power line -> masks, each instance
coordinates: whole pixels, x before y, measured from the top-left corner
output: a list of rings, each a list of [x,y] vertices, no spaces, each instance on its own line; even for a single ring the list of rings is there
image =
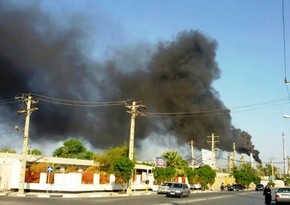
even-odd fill
[[[287,95],[290,102],[290,95],[288,86],[287,86],[290,82],[288,82],[287,77],[287,68],[286,51],[286,40],[285,23],[285,19],[284,15],[285,17],[284,0],[282,0],[282,25],[283,41],[283,53],[284,69],[284,79],[286,87]]]
[[[284,0],[282,0],[282,21],[283,37],[283,48],[284,64],[285,80],[286,81],[287,81],[286,78],[287,74],[286,63],[287,65],[286,60],[286,42],[285,27],[285,19],[284,15],[285,17],[284,6]]]
[[[156,117],[167,118],[171,118],[190,117],[200,117],[216,115],[223,115],[235,112],[240,112],[256,110],[265,108],[270,107],[277,106],[283,104],[287,104],[289,103],[287,98],[282,98],[284,99],[280,99],[269,101],[253,104],[225,109],[216,109],[200,111],[190,112],[166,112],[162,113],[144,112],[145,117],[146,116]]]
[[[19,102],[19,100],[17,100],[13,98],[14,99],[8,99],[0,100],[0,106],[10,107],[14,107],[18,106]]]
[[[87,107],[91,107],[106,106],[112,106],[125,105],[128,101],[129,100],[115,101],[106,102],[88,101],[81,101],[64,99],[51,97],[46,96],[42,95],[34,94],[35,93],[30,93],[30,95],[40,101],[49,103],[54,104],[56,104],[68,106]]]

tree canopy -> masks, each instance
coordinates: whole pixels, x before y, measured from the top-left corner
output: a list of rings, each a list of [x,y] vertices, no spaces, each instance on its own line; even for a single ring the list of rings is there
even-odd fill
[[[185,161],[181,155],[178,152],[174,151],[168,151],[164,153],[161,156],[165,158],[167,163],[167,166],[175,169],[177,175],[182,176],[185,174],[187,168],[189,167],[187,161]]]
[[[252,183],[252,182],[256,184],[260,183],[261,179],[259,176],[258,171],[251,167],[252,166],[248,163],[244,164],[237,169],[234,169],[233,171],[233,175],[237,182],[247,187]]]
[[[8,148],[4,148],[0,150],[0,152],[11,153],[15,153],[17,152],[13,149]]]
[[[104,171],[110,173],[114,173],[114,166],[113,161],[119,158],[124,157],[128,157],[128,146],[119,146],[107,150],[102,154],[95,154],[93,157],[95,161],[99,163],[100,169],[102,171]]]
[[[128,182],[129,179],[131,179],[133,168],[134,170],[134,163],[127,157],[122,156],[118,158],[117,158],[113,161],[114,171],[114,175],[119,179],[118,183],[119,182],[123,184],[127,182]]]
[[[93,155],[93,153],[89,151],[88,152],[86,148],[79,140],[75,139],[69,139],[64,142],[62,146],[58,148],[53,152],[53,156],[58,157],[68,158],[87,159],[91,159]]]
[[[215,181],[216,174],[215,170],[213,170],[210,166],[206,165],[205,165],[203,166],[202,166],[198,168],[197,169],[197,173],[199,180],[200,183],[202,187],[202,189],[207,189],[208,187],[208,185],[212,185]]]

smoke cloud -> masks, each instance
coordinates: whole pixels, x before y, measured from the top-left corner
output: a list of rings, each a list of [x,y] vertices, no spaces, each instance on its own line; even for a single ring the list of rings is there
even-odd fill
[[[143,43],[136,43],[136,47],[125,49],[116,49],[108,58],[98,62],[92,60],[89,53],[88,42],[90,31],[84,21],[73,24],[68,20],[67,24],[59,23],[39,6],[32,3],[25,6],[17,6],[7,1],[0,1],[0,99],[11,99],[19,93],[35,93],[40,95],[58,98],[85,101],[112,101],[132,99],[141,100],[148,109],[144,111],[145,116],[138,116],[136,123],[136,142],[141,141],[153,135],[165,140],[168,135],[175,136],[177,144],[183,145],[192,139],[199,149],[209,147],[208,140],[211,133],[219,136],[217,147],[226,151],[232,151],[232,145],[235,141],[238,151],[248,154],[253,151],[256,162],[262,162],[259,158],[259,151],[255,150],[251,140],[251,135],[234,127],[231,122],[230,112],[226,112],[227,108],[219,98],[218,92],[212,87],[212,83],[221,77],[221,71],[216,61],[217,42],[201,33],[193,30],[180,32],[172,39],[168,41],[161,41],[155,46]],[[58,141],[71,137],[83,137],[96,147],[103,148],[119,145],[129,141],[130,116],[125,106],[97,107],[75,107],[49,103],[41,101],[35,106],[40,109],[31,115],[30,139],[42,141],[46,139]],[[8,125],[17,122],[24,122],[24,116],[15,115],[18,107],[0,103],[1,116],[0,123]],[[186,113],[179,116],[162,117],[151,113],[180,113]]]

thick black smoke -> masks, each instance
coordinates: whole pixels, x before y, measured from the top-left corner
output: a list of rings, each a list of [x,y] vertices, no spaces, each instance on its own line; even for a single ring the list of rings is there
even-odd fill
[[[151,53],[152,47],[148,45],[139,46],[139,52],[128,50],[120,51],[108,59],[98,63],[91,61],[85,48],[88,30],[81,24],[57,24],[50,15],[44,12],[36,5],[32,4],[25,7],[18,7],[5,1],[0,1],[0,99],[9,99],[20,93],[36,93],[41,95],[65,99],[88,101],[111,101],[131,99],[142,100],[144,105],[148,107],[146,116],[137,118],[136,129],[136,141],[143,139],[155,132],[161,137],[169,133],[177,137],[181,144],[194,138],[197,148],[208,148],[208,137],[212,132],[219,136],[219,142],[218,147],[226,151],[231,151],[233,142],[236,142],[238,150],[248,154],[252,151],[256,160],[260,162],[258,151],[253,149],[250,135],[232,127],[230,112],[207,112],[211,110],[226,110],[226,106],[220,101],[218,93],[212,86],[213,81],[220,78],[220,70],[215,59],[217,46],[217,42],[196,31],[184,31],[178,34],[170,42],[160,42]],[[83,136],[97,147],[105,147],[121,144],[128,140],[130,121],[130,116],[127,112],[125,106],[102,107],[93,108],[65,106],[40,101],[37,105],[40,109],[32,114],[31,121],[31,138],[36,140],[42,138],[46,138],[58,140],[73,137]],[[1,117],[0,123],[11,123],[6,119],[14,120],[18,119],[15,107],[5,107],[0,109],[10,109],[10,115]],[[181,112],[188,114],[177,117],[154,117],[149,113],[176,113]],[[146,53],[146,57],[140,56]]]

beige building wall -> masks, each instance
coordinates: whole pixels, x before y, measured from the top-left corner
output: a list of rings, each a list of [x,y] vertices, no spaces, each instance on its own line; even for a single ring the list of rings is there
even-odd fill
[[[215,191],[220,190],[221,183],[224,183],[225,186],[229,184],[230,185],[235,184],[235,178],[231,177],[230,174],[226,173],[217,173],[217,175],[215,179],[215,183],[212,185],[211,189]]]

